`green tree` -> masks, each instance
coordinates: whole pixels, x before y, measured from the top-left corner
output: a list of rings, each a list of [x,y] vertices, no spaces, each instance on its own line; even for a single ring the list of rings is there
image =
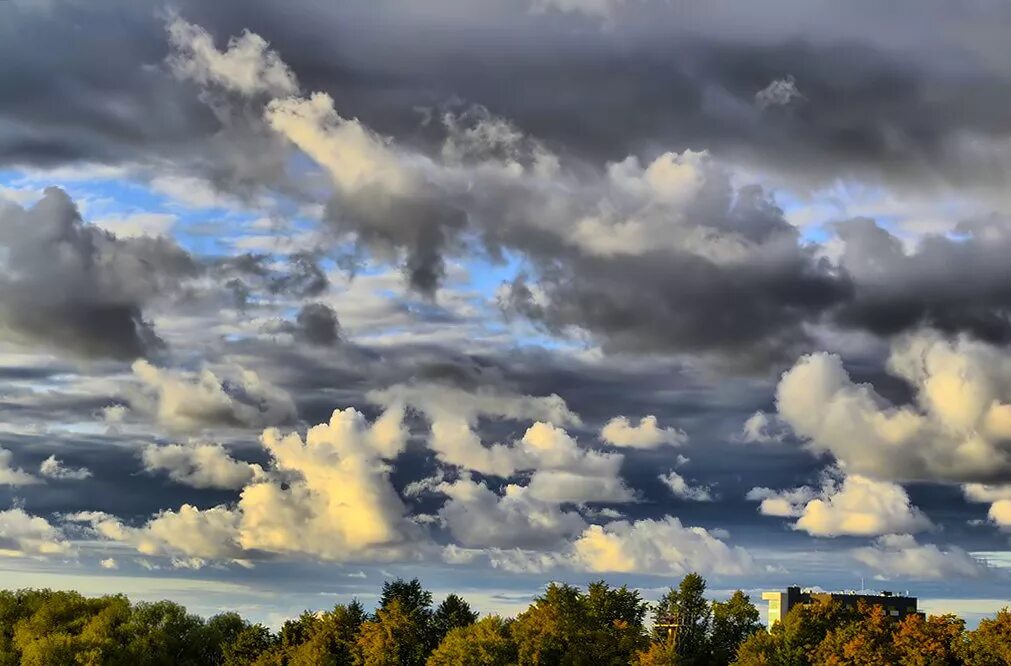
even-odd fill
[[[184,607],[171,601],[159,601],[157,602],[142,602],[135,605],[129,623],[131,638],[128,648],[135,663],[177,665],[201,664],[201,635],[204,629],[204,621],[197,616],[188,613]]]
[[[275,645],[275,640],[268,628],[260,624],[246,625],[232,640],[222,646],[223,665],[228,666],[244,666],[262,662],[258,661],[265,657]]]
[[[778,666],[807,666],[811,663],[811,656],[831,631],[856,620],[855,611],[829,599],[817,599],[811,603],[801,604],[792,608],[783,620],[775,624],[770,632],[757,632],[744,641],[739,649],[734,663],[743,666],[755,666],[767,664]]]
[[[726,665],[734,661],[739,647],[749,636],[764,629],[760,619],[760,613],[748,596],[738,589],[726,602],[712,602],[712,621],[710,643],[713,664]]]
[[[575,587],[564,584],[551,583],[542,596],[538,597],[528,609],[519,615],[511,626],[512,634],[518,650],[518,661],[519,665],[574,664],[588,663],[587,645],[582,641],[583,607],[580,591]]]
[[[453,629],[467,626],[474,623],[478,619],[478,614],[472,610],[467,602],[456,594],[449,594],[436,609],[432,616],[431,623],[431,628],[433,635],[433,642],[436,646],[441,643],[445,636]]]
[[[654,606],[654,642],[664,642],[668,640],[669,628],[662,625],[676,624],[676,652],[679,657],[678,663],[687,666],[699,664],[708,664],[710,654],[709,635],[712,611],[709,601],[705,598],[706,582],[698,573],[690,573],[684,577],[677,588],[671,588]]]
[[[517,649],[509,630],[509,624],[496,615],[483,618],[475,623],[451,629],[444,639],[428,659],[427,666],[508,666],[517,662]]]
[[[647,638],[644,626],[648,605],[641,598],[638,591],[630,590],[625,586],[613,589],[602,580],[590,584],[583,598],[585,613],[583,624],[588,635],[581,639],[587,644],[596,664],[627,665],[635,655],[647,645]]]
[[[400,598],[394,597],[377,610],[374,618],[362,623],[356,647],[355,663],[364,666],[416,666],[425,663],[430,651],[428,627],[422,620],[423,615],[419,613],[417,608],[406,609]]]
[[[1011,607],[1006,607],[997,613],[995,617],[982,620],[975,631],[968,632],[966,645],[964,649],[964,658],[967,666],[1005,666],[1011,663]]]

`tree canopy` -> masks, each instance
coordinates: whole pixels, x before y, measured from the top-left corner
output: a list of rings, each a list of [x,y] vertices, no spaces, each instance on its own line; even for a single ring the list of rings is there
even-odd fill
[[[26,590],[0,592],[0,666],[80,664],[84,665],[301,666],[725,666],[840,666],[845,664],[919,666],[1000,666],[1011,664],[1011,611],[1007,608],[969,632],[958,617],[909,615],[900,621],[870,604],[853,609],[825,600],[799,605],[769,631],[762,626],[758,609],[741,590],[723,601],[706,598],[706,580],[690,573],[651,605],[636,590],[593,581],[586,589],[554,582],[514,619],[491,615],[481,618],[461,596],[451,593],[435,606],[433,596],[417,579],[386,581],[373,614],[356,600],[322,611],[308,611],[285,622],[276,632],[229,611],[204,619],[169,601],[132,603],[122,594],[88,598],[72,591]]]

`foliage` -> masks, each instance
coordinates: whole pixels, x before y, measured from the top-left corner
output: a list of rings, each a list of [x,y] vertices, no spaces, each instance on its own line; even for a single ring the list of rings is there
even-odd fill
[[[741,590],[725,601],[710,602],[705,598],[706,583],[699,575],[689,574],[651,607],[654,624],[677,626],[676,641],[662,625],[648,632],[645,621],[649,606],[636,591],[595,581],[585,589],[554,583],[514,620],[491,615],[480,619],[463,598],[451,593],[434,610],[432,595],[416,580],[384,583],[376,611],[371,617],[357,600],[318,612],[307,611],[285,622],[276,634],[229,611],[204,620],[171,601],[132,603],[122,595],[87,598],[75,592],[44,590],[0,591],[0,666],[68,664],[126,666],[142,665],[227,666],[478,666],[546,665],[555,666],[724,666],[731,663],[746,666],[1006,666],[1011,663],[1011,609],[1002,610],[970,632],[958,617],[909,615],[900,621],[870,603],[852,609],[826,599],[798,605],[768,632],[760,624],[758,610]]]
[[[516,663],[517,649],[510,633],[509,624],[498,616],[490,615],[474,623],[452,629],[446,635],[444,639],[428,659],[427,666],[506,666]]]
[[[512,625],[512,633],[517,645],[519,664],[557,664],[568,665],[595,664],[628,664],[638,650],[644,647],[644,621],[646,606],[637,593],[625,587],[612,588],[602,581],[590,585],[586,595],[574,586],[552,583]]]

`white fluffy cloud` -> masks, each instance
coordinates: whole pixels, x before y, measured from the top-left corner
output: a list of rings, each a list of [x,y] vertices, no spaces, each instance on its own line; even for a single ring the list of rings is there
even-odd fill
[[[68,554],[72,547],[59,530],[42,517],[30,515],[20,508],[17,507],[0,512],[0,556],[27,556],[31,557]]]
[[[688,501],[708,502],[713,501],[713,495],[711,489],[706,485],[695,486],[691,485],[686,479],[675,471],[672,471],[667,474],[658,477],[671,491],[677,497]]]
[[[1011,528],[1011,484],[1003,485],[967,484],[962,487],[966,499],[971,502],[991,504],[988,513],[988,517],[991,522],[1001,528]]]
[[[190,505],[163,511],[139,528],[130,528],[112,516],[92,513],[79,514],[72,519],[89,523],[100,536],[134,545],[142,554],[174,556],[192,564],[199,560],[246,560],[261,554],[301,554],[332,561],[410,557],[414,552],[406,547],[419,536],[416,525],[407,518],[406,509],[389,480],[389,468],[382,457],[394,457],[402,450],[406,439],[400,409],[390,409],[371,424],[358,412],[351,408],[335,411],[329,422],[310,427],[304,439],[296,433],[283,434],[275,429],[267,429],[260,440],[273,461],[269,470],[255,476],[242,490],[238,502],[202,510]]]
[[[944,550],[933,544],[918,544],[912,535],[904,534],[893,534],[879,537],[872,546],[855,549],[850,553],[856,560],[871,568],[880,578],[941,579],[976,577],[983,575],[986,570],[983,564],[962,549],[952,546]]]
[[[744,422],[739,437],[740,441],[749,443],[772,444],[781,442],[785,436],[784,427],[777,417],[769,415],[761,411],[757,411]]]
[[[39,474],[47,478],[62,480],[82,480],[92,477],[91,471],[86,468],[67,468],[55,455],[51,455],[40,464]]]
[[[502,495],[495,494],[484,482],[476,482],[467,476],[454,482],[441,484],[438,489],[450,498],[438,513],[456,541],[467,548],[556,548],[567,538],[579,533],[586,527],[586,523],[578,513],[560,509],[558,504],[534,497],[528,488],[512,484],[506,486]]]
[[[778,414],[801,436],[808,439],[812,451],[832,453],[849,472],[900,480],[985,481],[1011,471],[1011,453],[1004,444],[1011,436],[1011,356],[985,344],[963,339],[953,342],[924,333],[905,338],[893,347],[888,366],[891,372],[909,382],[915,390],[915,406],[892,406],[869,385],[853,384],[838,356],[822,353],[804,356],[782,377],[777,390]]]
[[[0,485],[18,486],[34,484],[41,482],[38,478],[27,472],[19,468],[13,466],[13,456],[12,452],[6,449],[0,448]]]
[[[878,481],[859,475],[847,475],[840,484],[829,472],[825,477],[822,487],[818,490],[806,487],[780,492],[764,488],[755,488],[748,493],[747,498],[754,501],[761,500],[760,512],[766,515],[797,517],[793,527],[815,536],[835,537],[844,535],[873,536],[903,532],[915,532],[931,528],[931,523],[921,511],[912,505],[904,489],[896,484]]]
[[[174,50],[169,59],[169,63],[176,75],[182,78],[190,79],[202,85],[212,84],[244,95],[265,94],[273,96],[292,95],[298,91],[298,85],[293,73],[274,51],[268,49],[268,43],[259,35],[246,31],[240,37],[231,37],[224,52],[216,49],[212,36],[203,28],[186,22],[177,16],[173,16],[167,24],[169,38]]]
[[[621,416],[616,417],[607,422],[600,432],[601,439],[606,442],[615,446],[640,449],[652,449],[664,445],[679,445],[687,442],[687,435],[682,430],[672,427],[660,428],[655,416],[650,415],[641,418],[637,425],[632,425],[628,418]]]
[[[507,477],[522,469],[547,466],[554,468],[572,463],[580,454],[574,443],[559,436],[550,426],[580,423],[579,417],[568,409],[564,401],[557,395],[539,397],[518,395],[483,389],[471,392],[438,385],[399,385],[380,391],[370,392],[367,397],[373,402],[384,406],[406,405],[421,411],[431,423],[430,445],[442,462],[485,474]],[[517,447],[499,443],[484,446],[474,429],[477,419],[482,416],[525,421],[537,421],[543,425],[529,430]],[[590,465],[610,460],[604,454],[587,454]]]
[[[206,368],[196,375],[157,368],[145,360],[137,360],[131,368],[146,389],[141,396],[132,396],[131,404],[136,408],[153,414],[160,424],[173,431],[190,432],[216,426],[263,427],[281,424],[295,419],[296,411],[292,398],[284,391],[259,377],[255,372],[238,368],[228,378],[223,378]]]
[[[692,571],[708,572],[727,575],[739,575],[754,570],[754,563],[746,551],[738,547],[731,547],[701,527],[684,527],[677,518],[670,516],[661,520],[615,521],[603,526],[595,525],[589,526],[574,543],[573,562],[577,568],[592,572],[646,572],[670,575],[680,575]]]
[[[262,473],[262,468],[258,465],[236,460],[230,456],[227,450],[219,444],[191,443],[190,444],[150,445],[144,448],[141,453],[142,462],[146,471],[152,472],[165,471],[173,481],[197,488],[209,488],[240,489],[250,482],[254,477]]]

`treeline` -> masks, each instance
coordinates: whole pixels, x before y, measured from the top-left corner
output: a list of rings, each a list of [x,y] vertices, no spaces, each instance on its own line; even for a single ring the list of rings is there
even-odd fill
[[[437,605],[418,580],[385,582],[376,612],[370,614],[356,601],[287,621],[277,633],[228,611],[205,620],[168,601],[132,604],[122,595],[88,598],[74,592],[30,590],[0,592],[0,665],[108,664],[365,666],[656,665],[722,666],[732,664],[806,665],[879,664],[997,666],[1011,664],[1011,612],[1005,610],[970,633],[955,616],[894,620],[877,608],[847,609],[831,602],[799,606],[768,633],[760,623],[758,609],[740,590],[724,603],[705,599],[705,580],[691,573],[653,605],[644,602],[637,591],[596,582],[583,589],[553,583],[518,617],[478,616],[464,600],[453,593]]]

